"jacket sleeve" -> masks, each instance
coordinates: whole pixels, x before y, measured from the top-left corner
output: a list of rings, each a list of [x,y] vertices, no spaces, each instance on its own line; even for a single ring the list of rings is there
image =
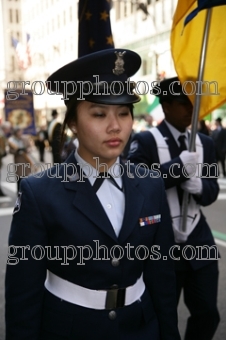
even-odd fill
[[[39,339],[39,335],[41,324],[41,316],[44,287],[44,283],[46,275],[46,269],[45,246],[47,243],[47,235],[38,206],[28,181],[26,179],[21,182],[21,192],[15,206],[9,237],[9,244],[6,273],[5,288],[6,310],[5,314],[6,318],[6,340],[35,340]]]
[[[174,264],[172,257],[171,251],[174,244],[174,239],[171,222],[171,219],[165,192],[163,184],[161,194],[162,198],[161,205],[161,222],[156,233],[154,243],[159,255],[152,257],[156,259],[147,260],[144,276],[145,282],[150,292],[158,319],[160,328],[161,340],[179,340],[180,337],[177,325],[177,312],[176,289],[176,280]]]
[[[206,137],[205,141],[203,140],[204,161],[202,165],[202,172],[200,173],[202,182],[202,195],[199,197],[195,196],[196,201],[201,205],[203,206],[207,206],[211,204],[215,201],[216,201],[219,191],[219,186],[217,181],[218,175],[218,167],[216,159],[214,145],[212,140],[208,137]]]

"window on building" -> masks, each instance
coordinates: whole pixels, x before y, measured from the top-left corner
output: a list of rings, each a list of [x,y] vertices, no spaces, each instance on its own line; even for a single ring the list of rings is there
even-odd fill
[[[74,38],[75,37],[71,36],[71,41],[70,48],[72,52],[74,48]]]
[[[16,33],[18,41],[20,41],[20,32],[18,32]]]
[[[65,27],[66,24],[66,11],[64,11],[63,14],[63,21]]]
[[[116,20],[119,20],[121,15],[120,11],[121,3],[122,2],[118,2],[118,1],[114,3],[116,16]]]
[[[127,1],[125,0],[124,3],[124,17],[127,17],[127,13],[128,15],[127,10]]]
[[[16,16],[16,23],[19,23],[19,10],[17,8],[15,12]]]
[[[143,75],[146,75],[147,73],[147,60],[143,59],[142,62],[142,71]]]
[[[9,19],[10,23],[13,23],[13,10],[11,9],[9,9]]]
[[[153,58],[149,58],[147,64],[147,74],[152,74],[153,72],[153,64],[154,66],[156,61],[157,60],[153,61]]]
[[[14,71],[15,71],[15,58],[13,54],[11,57],[11,70]]]
[[[166,1],[162,0],[162,23],[165,23],[165,2]]]
[[[69,11],[69,19],[71,23],[73,20],[72,6],[70,6]]]
[[[57,18],[57,27],[60,28],[60,15],[58,15]]]
[[[11,30],[10,37],[10,43],[12,47],[14,47],[12,39],[14,36],[13,30],[12,32]]]
[[[173,16],[174,12],[174,0],[171,0],[171,16]]]

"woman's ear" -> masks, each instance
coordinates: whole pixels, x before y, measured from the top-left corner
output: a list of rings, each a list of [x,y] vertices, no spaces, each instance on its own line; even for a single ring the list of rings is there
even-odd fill
[[[77,133],[77,130],[75,124],[72,123],[69,127],[71,131],[75,134]]]

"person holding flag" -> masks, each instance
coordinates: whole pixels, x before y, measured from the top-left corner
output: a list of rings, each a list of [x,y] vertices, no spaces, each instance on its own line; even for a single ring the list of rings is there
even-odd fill
[[[193,107],[189,99],[181,85],[178,78],[174,77],[163,81],[153,89],[153,93],[159,98],[165,117],[158,127],[140,133],[134,136],[131,146],[128,159],[135,164],[140,164],[153,170],[157,170],[164,181],[172,219],[176,248],[174,254],[177,283],[177,298],[178,302],[183,289],[185,303],[190,312],[185,335],[185,340],[211,340],[219,322],[219,313],[217,307],[218,273],[218,252],[209,226],[201,210],[201,206],[207,206],[211,204],[217,199],[219,188],[217,181],[218,170],[216,162],[214,146],[210,137],[199,133],[196,137],[196,152],[187,151],[190,135],[188,128],[191,123]],[[181,231],[183,191],[189,192],[189,198],[186,231]],[[208,250],[199,252],[203,248]]]

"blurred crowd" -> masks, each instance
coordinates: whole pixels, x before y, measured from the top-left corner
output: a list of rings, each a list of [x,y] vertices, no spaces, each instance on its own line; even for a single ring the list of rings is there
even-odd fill
[[[62,123],[60,122],[57,110],[52,110],[52,119],[47,126],[42,126],[38,127],[36,136],[25,135],[23,129],[19,127],[12,127],[9,121],[2,122],[0,125],[0,170],[2,166],[2,159],[9,153],[14,155],[14,164],[17,164],[15,174],[16,172],[17,180],[16,178],[18,190],[19,187],[21,176],[27,176],[31,171],[31,166],[38,161],[34,159],[31,152],[33,147],[36,147],[39,155],[39,162],[44,163],[45,161],[45,152],[48,150],[52,152],[52,163],[62,163],[75,148],[78,146],[76,137],[69,129],[68,132],[64,137],[64,144],[61,143],[61,135]],[[198,131],[212,137],[215,145],[216,155],[217,160],[220,165],[222,175],[226,177],[225,159],[226,153],[226,128],[223,126],[221,117],[211,122],[203,120],[199,121],[198,126]],[[135,133],[149,129],[154,126],[158,125],[159,122],[155,121],[151,115],[147,114],[140,114],[134,118],[134,123],[131,137],[122,155],[122,159],[126,160],[130,145],[130,141]],[[0,185],[0,196],[4,195]],[[30,166],[25,166],[26,164],[30,164]]]

